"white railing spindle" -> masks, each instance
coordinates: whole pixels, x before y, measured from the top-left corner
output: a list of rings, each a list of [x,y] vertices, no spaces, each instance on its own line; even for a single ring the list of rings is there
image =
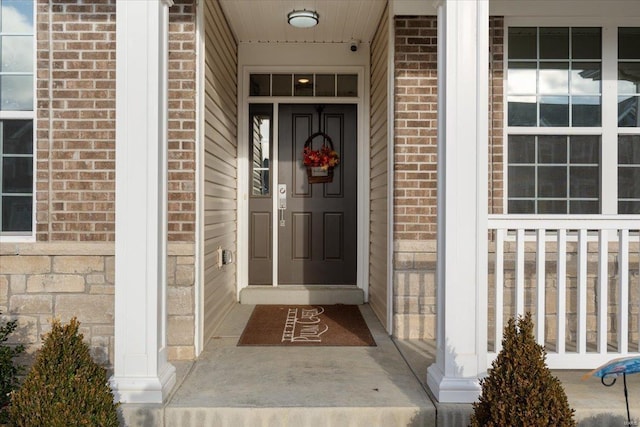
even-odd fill
[[[608,336],[608,245],[608,233],[606,229],[599,230],[598,253],[598,347],[597,349],[599,353],[606,354],[607,350]]]
[[[552,369],[591,369],[616,357],[640,354],[640,337],[636,345],[636,334],[640,334],[640,318],[630,326],[632,312],[631,301],[635,301],[640,283],[640,266],[636,270],[640,249],[640,222],[636,216],[614,215],[592,215],[576,217],[553,215],[490,215],[488,224],[495,237],[495,329],[491,336],[495,338],[493,357],[500,351],[505,313],[523,314],[527,308],[535,311],[535,330],[537,343],[550,344],[546,360]],[[547,280],[555,280],[557,293],[556,297],[557,313],[546,313]],[[568,320],[567,315],[576,316],[575,326],[577,330],[575,351],[567,352]],[[575,277],[577,292],[574,301],[572,288],[568,294],[568,286],[574,279],[573,266],[568,270],[567,261],[576,245],[577,260]],[[513,297],[505,299],[505,275],[514,272]],[[589,265],[590,250],[596,250],[597,267],[591,271]],[[611,277],[615,271],[616,278],[614,302],[609,291]],[[557,326],[553,337],[545,335],[547,321]],[[550,260],[557,261],[556,271],[549,271],[545,265]],[[617,348],[610,348],[610,333],[616,334]],[[535,284],[530,282],[531,269],[535,254]],[[525,290],[535,292],[535,300],[527,301]],[[595,306],[589,303],[589,290],[595,291]],[[590,348],[588,336],[594,334],[596,348]],[[506,256],[514,258],[514,263],[505,263]],[[609,266],[616,254],[614,270]],[[556,256],[548,254],[555,245]],[[595,316],[595,324],[587,320]],[[634,272],[628,271],[632,264]]]
[[[628,350],[629,302],[628,265],[629,231],[623,228],[619,233],[618,264],[619,287],[620,291],[619,296],[618,314],[619,316],[618,335],[619,351],[625,354]]]
[[[525,273],[524,269],[525,261],[525,229],[517,229],[516,232],[516,294],[515,298],[516,316],[524,315],[525,300],[524,283]]]
[[[499,228],[496,232],[496,254],[495,277],[496,306],[495,311],[495,323],[496,327],[495,334],[495,351],[497,354],[501,350],[503,327],[503,312],[504,308],[503,299],[504,275],[504,246],[505,230]]]
[[[578,312],[577,315],[578,322],[576,344],[578,353],[582,354],[586,352],[586,347],[587,333],[586,329],[587,315],[587,260],[588,256],[587,243],[587,229],[580,229],[578,232],[578,258],[577,281],[577,298],[578,302],[577,307]]]
[[[546,264],[546,230],[543,228],[537,230],[536,239],[536,279],[537,290],[536,319],[536,337],[538,344],[543,345],[545,344],[545,317],[546,311],[545,304]]]
[[[558,354],[565,354],[566,328],[566,244],[566,229],[559,229],[557,232],[557,337],[556,348]]]

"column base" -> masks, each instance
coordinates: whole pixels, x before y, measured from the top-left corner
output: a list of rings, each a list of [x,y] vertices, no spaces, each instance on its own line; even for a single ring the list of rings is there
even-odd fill
[[[166,363],[161,370],[157,377],[120,377],[112,376],[109,381],[111,387],[113,391],[115,401],[123,403],[163,403],[166,398],[176,384],[176,369],[172,364]]]
[[[478,378],[446,377],[444,373],[437,364],[433,364],[428,368],[427,375],[427,384],[439,403],[472,403],[478,400],[481,392],[480,382]]]

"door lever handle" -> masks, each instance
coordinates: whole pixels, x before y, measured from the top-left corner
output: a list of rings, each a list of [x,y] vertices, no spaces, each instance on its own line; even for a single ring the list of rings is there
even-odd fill
[[[280,227],[284,227],[286,225],[285,220],[285,212],[284,212],[287,208],[287,191],[286,184],[278,184],[278,201],[279,213],[280,217],[279,222]]]
[[[279,184],[278,187],[278,205],[280,210],[284,210],[288,207],[286,205],[287,203],[287,188],[286,184]]]

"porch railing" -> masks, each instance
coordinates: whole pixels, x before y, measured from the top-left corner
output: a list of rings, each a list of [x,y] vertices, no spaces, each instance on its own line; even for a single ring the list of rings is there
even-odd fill
[[[639,266],[640,221],[637,217],[601,215],[580,217],[489,215],[488,338],[489,364],[501,349],[503,328],[508,318],[530,311],[534,317],[536,340],[546,348],[548,366],[554,369],[591,369],[613,358],[640,353],[640,270]]]

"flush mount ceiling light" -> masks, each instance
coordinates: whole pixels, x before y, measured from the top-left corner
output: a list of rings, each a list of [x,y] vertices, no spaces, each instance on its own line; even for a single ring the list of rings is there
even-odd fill
[[[313,11],[309,11],[305,9],[306,10],[295,10],[287,14],[288,23],[293,26],[299,28],[309,28],[313,27],[318,24],[319,20],[319,16],[317,12]]]

